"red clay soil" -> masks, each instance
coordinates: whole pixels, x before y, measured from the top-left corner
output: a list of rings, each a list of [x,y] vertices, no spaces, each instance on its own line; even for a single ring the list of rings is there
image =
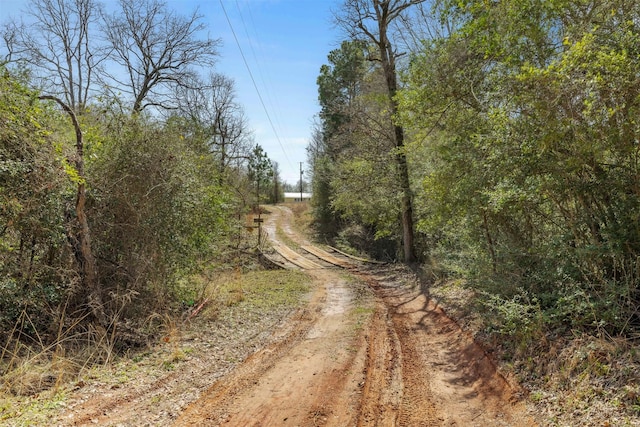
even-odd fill
[[[277,342],[257,352],[231,374],[215,383],[183,412],[176,422],[176,426],[469,426],[535,426],[524,405],[517,400],[518,390],[501,376],[486,353],[438,307],[421,293],[406,268],[378,267],[349,273],[327,268],[308,270],[315,280],[315,291],[307,308],[290,321]],[[368,305],[370,314],[364,325],[358,325],[358,308],[347,274],[355,275],[368,283],[376,297]],[[283,207],[272,214],[270,221],[290,221],[290,211]],[[287,226],[288,237],[300,245],[307,243]]]
[[[225,372],[213,367],[224,349],[204,353],[175,371],[132,388],[124,384],[121,388],[94,395],[72,406],[53,425],[105,425],[246,426],[509,426],[525,427],[536,425],[519,396],[517,385],[511,384],[500,375],[488,355],[438,307],[424,295],[410,271],[402,266],[378,266],[344,270],[315,259],[323,267],[307,270],[314,281],[308,303],[285,321],[274,325],[260,325],[271,334],[239,364]],[[298,246],[310,244],[293,230],[291,210],[279,207],[269,215],[265,227],[271,239],[312,258]],[[287,242],[278,240],[276,226],[285,233]]]

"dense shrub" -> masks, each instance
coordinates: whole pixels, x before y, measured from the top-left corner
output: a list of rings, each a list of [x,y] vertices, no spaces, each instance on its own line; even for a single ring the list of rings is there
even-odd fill
[[[54,307],[64,299],[64,295],[72,291],[77,277],[70,267],[71,260],[67,245],[65,227],[65,217],[73,205],[72,188],[63,168],[65,149],[52,135],[53,120],[60,118],[40,103],[34,93],[26,89],[24,85],[0,69],[0,112],[0,334],[8,334],[25,312],[30,330],[38,329],[41,334],[45,335],[55,329],[50,320]]]
[[[472,285],[510,302],[516,295],[531,295],[554,325],[635,335],[640,327],[637,307],[640,302],[638,263],[640,248],[638,137],[640,133],[637,117],[640,107],[638,7],[625,8],[615,1],[604,2],[589,19],[576,12],[575,2],[543,3],[502,2],[490,5],[475,0],[445,3],[441,18],[458,22],[450,35],[425,42],[412,60],[400,101],[403,121],[413,136],[413,149],[423,154],[413,160],[414,173],[421,174],[422,189],[417,193],[419,231],[435,238],[431,253],[443,256],[451,268],[469,278]]]
[[[198,142],[166,127],[137,118],[115,117],[105,131],[105,136],[93,151],[89,171],[91,178],[91,216],[95,237],[95,244],[101,278],[106,289],[116,294],[135,292],[134,300],[145,300],[141,314],[148,314],[150,309],[163,310],[170,306],[178,280],[209,261],[223,248],[231,222],[230,197],[221,185],[215,160]]]

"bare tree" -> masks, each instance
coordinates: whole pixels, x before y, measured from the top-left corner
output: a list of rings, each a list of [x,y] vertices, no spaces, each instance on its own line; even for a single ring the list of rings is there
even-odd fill
[[[253,141],[252,135],[248,129],[248,125],[244,111],[237,101],[234,88],[233,81],[225,76],[217,75],[212,80],[211,103],[212,122],[214,129],[213,145],[217,150],[220,156],[221,167],[226,168],[232,160],[240,158],[247,158]]]
[[[29,64],[43,91],[61,98],[74,112],[79,113],[86,106],[98,66],[106,57],[95,44],[89,30],[95,26],[99,14],[98,3],[93,0],[31,0],[26,13],[34,20],[27,25],[13,22],[6,25],[3,31],[3,36],[8,53],[5,58],[9,61],[22,61]]]
[[[16,43],[18,28],[19,28],[14,22],[10,22],[2,27],[2,37],[4,46],[3,47],[6,51],[4,54],[4,58],[1,63],[4,64],[13,62],[14,54],[16,48]]]
[[[379,57],[371,58],[380,62],[385,78],[391,114],[395,116],[399,108],[395,97],[398,87],[396,61],[399,55],[392,42],[389,35],[390,25],[408,9],[426,0],[345,0],[342,9],[342,15],[336,14],[335,19],[339,26],[344,30],[355,40],[365,40],[373,44]],[[394,124],[393,136],[396,149],[396,158],[399,180],[402,191],[401,205],[404,256],[405,262],[412,262],[416,260],[414,241],[414,233],[412,196],[406,156],[404,149],[404,130],[402,126]]]
[[[150,106],[169,108],[174,106],[167,100],[174,87],[187,85],[193,75],[192,67],[197,66],[212,66],[217,55],[218,40],[208,38],[200,39],[198,33],[204,30],[205,26],[201,21],[202,16],[195,11],[190,15],[185,17],[167,9],[166,4],[160,0],[120,0],[120,12],[105,16],[105,34],[112,48],[111,59],[123,69],[110,73],[109,78],[115,82],[118,89],[130,94],[133,98],[132,111],[135,115]]]
[[[211,74],[209,80],[206,84],[195,80],[192,84],[178,88],[177,99],[180,113],[187,117],[203,131],[210,151],[219,157],[220,171],[224,172],[233,160],[240,159],[247,159],[253,142],[242,107],[238,104],[235,93],[234,81],[228,77],[220,74]]]

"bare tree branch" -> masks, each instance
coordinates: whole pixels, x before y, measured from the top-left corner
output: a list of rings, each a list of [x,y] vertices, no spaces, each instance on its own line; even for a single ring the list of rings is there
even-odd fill
[[[105,58],[94,44],[89,29],[96,24],[99,10],[98,3],[93,0],[32,0],[26,12],[35,20],[30,26],[13,24],[5,26],[3,36],[9,52],[6,58],[11,61],[24,61],[33,67],[34,75],[42,89],[63,99],[66,105],[76,112],[80,112],[86,106],[94,80],[94,72]]]
[[[191,68],[197,66],[213,66],[217,53],[218,40],[208,38],[200,39],[198,34],[206,28],[196,10],[189,16],[178,15],[168,10],[165,3],[159,0],[120,0],[120,11],[112,16],[105,16],[105,31],[107,38],[113,49],[111,59],[120,66],[123,74],[127,76],[127,86],[121,89],[129,92],[133,99],[132,110],[134,114],[141,112],[146,106],[154,105],[166,108],[172,107],[167,99],[173,88],[187,84],[192,74]],[[121,83],[116,73],[112,73],[113,80]]]
[[[236,100],[234,84],[233,80],[220,74],[211,74],[207,83],[196,79],[178,88],[177,95],[179,111],[203,131],[210,151],[219,156],[221,173],[228,167],[231,160],[247,157],[253,143],[243,110]]]

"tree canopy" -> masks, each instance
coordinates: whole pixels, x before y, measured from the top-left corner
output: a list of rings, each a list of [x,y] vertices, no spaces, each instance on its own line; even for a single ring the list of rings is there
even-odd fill
[[[394,226],[401,190],[388,167],[392,160],[387,141],[395,125],[403,128],[406,147],[396,147],[406,154],[417,231],[416,240],[419,253],[451,274],[466,278],[471,285],[503,300],[526,300],[560,324],[628,334],[640,327],[638,312],[639,280],[636,270],[639,237],[637,179],[639,83],[638,65],[639,5],[616,1],[595,2],[492,2],[468,0],[437,3],[430,8],[413,4],[402,10],[401,19],[389,28],[389,34],[402,34],[406,53],[398,64],[397,110],[381,102],[384,91],[384,64],[364,60],[378,55],[378,31],[370,30],[368,40],[354,27],[344,33],[351,39],[329,54],[327,64],[320,69],[318,84],[321,114],[309,151],[313,167],[313,186],[324,202],[315,210],[319,223],[331,223],[339,240],[355,225],[373,229],[375,238],[403,239],[399,229]],[[352,2],[337,16],[341,22],[352,22],[354,15],[369,26],[383,15],[368,12],[406,3],[371,0]]]
[[[197,11],[186,15],[170,10],[164,2],[153,0],[123,0],[109,14],[94,0],[36,0],[29,5],[31,23],[8,23],[2,28],[5,58],[0,74],[0,339],[45,345],[66,336],[80,337],[87,342],[109,342],[109,349],[143,345],[146,340],[140,333],[150,317],[179,312],[202,296],[189,280],[213,262],[218,269],[241,251],[242,214],[248,212],[255,187],[251,185],[256,169],[249,147],[255,146],[240,104],[235,100],[233,79],[207,69],[207,77],[201,75],[203,65],[210,67],[215,63],[218,41],[203,35],[204,25]],[[260,182],[265,188],[272,162],[261,151],[258,165],[269,165],[266,171],[260,169]],[[96,360],[109,356],[96,351]]]

